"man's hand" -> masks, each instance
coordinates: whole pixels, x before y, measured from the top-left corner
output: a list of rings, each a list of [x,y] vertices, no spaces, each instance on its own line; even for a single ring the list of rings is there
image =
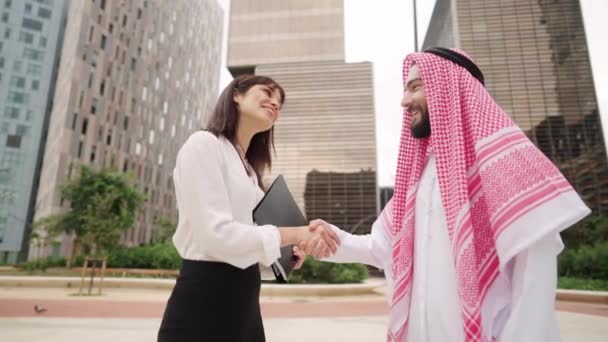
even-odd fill
[[[339,243],[339,239],[336,233],[328,223],[320,219],[309,222],[309,231],[314,234],[316,234],[314,238],[300,245],[300,248],[310,255],[317,259],[326,258],[336,253]],[[331,237],[331,239],[327,239],[326,237]]]
[[[293,249],[294,256],[297,258],[297,261],[294,267],[295,270],[300,269],[302,266],[307,256],[303,249],[301,249],[297,246],[294,246]]]

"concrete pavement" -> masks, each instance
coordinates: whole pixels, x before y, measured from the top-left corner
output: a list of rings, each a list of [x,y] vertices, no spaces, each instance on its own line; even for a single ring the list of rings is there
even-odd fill
[[[167,289],[148,289],[116,288],[108,289],[103,296],[73,296],[78,290],[73,288],[42,288],[0,287],[0,342],[124,342],[154,341],[166,300],[171,292]],[[372,294],[356,296],[262,296],[261,301],[268,342],[323,342],[328,341],[343,342],[384,341],[387,322],[387,305],[381,290]],[[608,305],[570,302],[557,302],[557,308],[563,342],[603,342],[608,340]],[[43,306],[48,310],[40,314],[33,311],[36,304]]]
[[[156,333],[160,322],[158,318],[149,319],[85,318],[73,318],[16,317],[12,318],[0,318],[1,340],[7,342],[144,342],[155,341]],[[279,318],[265,319],[265,328],[268,342],[359,342],[384,341],[387,322],[386,316],[361,316],[357,317],[307,318]],[[563,342],[605,342],[608,337],[608,318],[561,312],[558,315],[562,334]]]

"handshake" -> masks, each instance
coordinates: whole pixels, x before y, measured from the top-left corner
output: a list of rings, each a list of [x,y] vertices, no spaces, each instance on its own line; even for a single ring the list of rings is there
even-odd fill
[[[280,230],[282,241],[282,245],[289,244],[294,245],[293,251],[298,260],[294,268],[299,269],[302,265],[306,256],[309,255],[317,259],[327,258],[331,256],[337,251],[340,241],[337,233],[327,222],[319,219],[310,222],[308,226],[294,227]]]

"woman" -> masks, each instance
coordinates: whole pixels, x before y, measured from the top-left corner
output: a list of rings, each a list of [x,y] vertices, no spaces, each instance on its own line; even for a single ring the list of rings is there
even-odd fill
[[[252,211],[264,194],[261,181],[263,172],[271,167],[271,153],[273,149],[273,128],[285,98],[284,90],[272,79],[264,76],[244,75],[234,79],[222,92],[206,130],[194,133],[182,147],[178,154],[173,174],[179,215],[179,222],[173,241],[183,261],[179,276],[167,305],[158,335],[158,342],[193,341],[253,342],[265,341],[259,302],[261,279],[259,264],[269,267],[280,255],[280,247],[303,242],[320,243],[325,247],[324,253],[329,255],[337,249],[338,236],[330,229],[311,232],[307,227],[294,227],[256,226],[252,221]],[[305,255],[296,249],[295,253],[298,259],[297,268],[302,265]]]

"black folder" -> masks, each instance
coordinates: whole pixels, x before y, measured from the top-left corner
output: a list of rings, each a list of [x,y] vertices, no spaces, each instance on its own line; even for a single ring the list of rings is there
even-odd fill
[[[296,202],[287,185],[283,176],[279,175],[274,181],[262,199],[253,211],[253,219],[256,224],[261,225],[271,224],[280,227],[288,227],[307,226],[308,222]],[[278,282],[285,283],[294,267],[297,259],[293,253],[293,246],[281,247],[281,256],[271,267]]]

